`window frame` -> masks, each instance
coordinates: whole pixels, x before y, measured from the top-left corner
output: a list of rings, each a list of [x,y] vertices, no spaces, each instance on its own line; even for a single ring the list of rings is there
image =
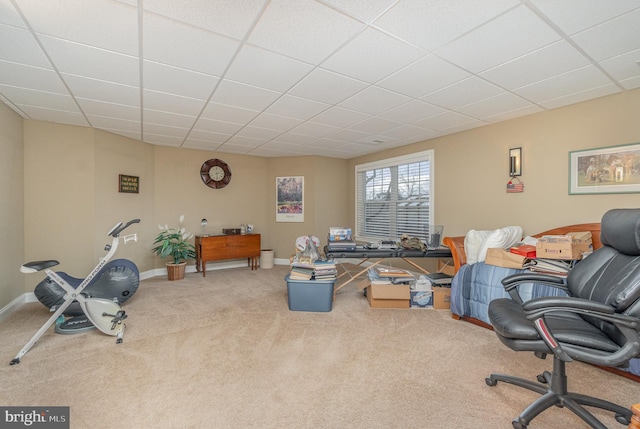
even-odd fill
[[[375,241],[383,239],[388,239],[397,240],[401,237],[378,237],[366,236],[360,229],[362,226],[358,219],[365,216],[358,211],[361,204],[364,211],[365,204],[359,200],[359,194],[365,195],[365,190],[360,188],[365,184],[360,182],[359,178],[359,174],[369,170],[393,167],[426,161],[429,162],[429,180],[428,193],[429,197],[428,208],[428,224],[429,228],[435,224],[434,214],[435,212],[435,200],[434,196],[435,180],[435,152],[433,149],[417,152],[412,154],[394,157],[366,163],[355,165],[354,171],[355,177],[355,217],[354,238],[359,241]],[[392,192],[397,194],[398,184],[396,181],[395,188]],[[397,207],[398,200],[391,200],[394,206]],[[395,226],[395,232],[399,225],[397,222]],[[426,236],[420,236],[421,239],[426,239]],[[389,210],[391,214],[391,206]]]

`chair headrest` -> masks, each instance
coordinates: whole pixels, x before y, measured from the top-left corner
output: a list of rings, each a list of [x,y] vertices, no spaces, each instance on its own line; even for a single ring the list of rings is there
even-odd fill
[[[601,240],[602,244],[612,247],[622,253],[633,256],[640,256],[640,209],[614,209],[604,213],[601,223]]]

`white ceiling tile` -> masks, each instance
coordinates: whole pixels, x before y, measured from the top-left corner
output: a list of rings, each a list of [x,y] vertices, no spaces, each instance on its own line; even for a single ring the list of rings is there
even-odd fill
[[[138,86],[140,82],[139,75],[139,62],[137,58],[129,55],[125,55],[110,51],[46,36],[41,36],[41,42],[47,50],[56,68],[60,72],[128,85]],[[105,67],[106,63],[110,66]]]
[[[457,38],[521,2],[514,0],[495,0],[478,2],[477,0],[404,0],[396,3],[393,8],[376,21],[375,25],[385,30],[397,35],[401,38],[426,50],[431,51]]]
[[[416,122],[414,125],[437,131],[442,131],[452,127],[463,124],[479,122],[475,119],[452,111],[447,111],[438,115]]]
[[[143,84],[146,89],[187,97],[204,100],[209,98],[219,79],[214,76],[149,61],[143,61]]]
[[[232,146],[239,146],[249,148],[254,148],[259,146],[263,144],[266,140],[261,139],[244,136],[235,135],[226,141],[223,147],[228,150]]]
[[[639,9],[607,22],[572,36],[573,40],[592,57],[596,60],[601,60],[629,52],[635,50],[640,49],[640,7]]]
[[[256,110],[261,111],[273,103],[278,98],[282,95],[281,93],[224,79],[219,85],[212,98],[212,102],[238,107],[243,109]]]
[[[30,32],[26,30],[0,24],[0,40],[6,41],[11,40],[11,43],[0,43],[0,60],[10,61],[17,63],[44,68],[51,68],[50,64]]]
[[[195,116],[184,115],[149,109],[143,109],[143,114],[145,123],[166,125],[186,129],[190,129],[194,124],[196,120]]]
[[[140,121],[132,121],[110,117],[106,117],[95,115],[87,115],[88,118],[93,126],[100,129],[116,129],[118,130],[138,133],[142,132],[141,131]]]
[[[239,1],[217,0],[190,0],[186,2],[178,2],[174,0],[144,0],[143,5],[144,9],[168,17],[199,27],[238,39],[243,39],[266,2],[262,0],[245,0]]]
[[[282,134],[274,139],[275,140],[281,142],[299,145],[305,144],[312,141],[316,139],[316,137],[312,136],[297,134],[292,132],[288,132]]]
[[[29,89],[10,86],[0,84],[0,93],[9,100],[13,100],[17,103],[28,104],[33,106],[37,106],[49,109],[72,111],[78,111],[78,106],[70,95],[60,94],[33,90]]]
[[[319,123],[307,121],[291,129],[291,133],[315,137],[322,137],[326,135],[336,131],[340,129],[340,128]]]
[[[480,76],[506,89],[513,89],[533,83],[588,65],[590,61],[567,42],[562,40],[497,66],[481,73]],[[544,63],[544,67],[539,66]]]
[[[433,55],[428,55],[411,64],[377,83],[378,86],[398,92],[408,96],[418,98],[470,76],[469,73]]]
[[[245,45],[236,57],[230,67],[225,77],[232,80],[277,91],[283,92],[289,89],[311,71],[314,66],[253,46]]]
[[[601,61],[599,63],[605,70],[608,73],[615,79],[621,81],[633,78],[640,77],[640,49],[639,49]]]
[[[640,76],[632,78],[621,80],[620,83],[623,87],[625,89],[629,90],[633,89],[638,88],[640,87]]]
[[[294,118],[268,113],[262,113],[249,123],[253,126],[274,130],[281,131],[285,131],[289,130],[302,122],[302,120]]]
[[[85,114],[90,115],[120,119],[137,122],[139,124],[141,116],[140,109],[136,107],[111,103],[91,99],[75,98]]]
[[[610,83],[597,87],[587,88],[585,90],[573,93],[566,96],[540,102],[540,105],[548,109],[552,109],[580,102],[613,94],[620,92],[620,89],[615,85]]]
[[[374,83],[423,56],[423,52],[378,30],[371,28],[367,28],[324,62],[321,67],[370,83]]]
[[[118,104],[139,107],[140,103],[141,93],[139,87],[119,84],[75,75],[65,74],[63,72],[62,77],[70,89],[77,98],[91,99]]]
[[[22,28],[26,28],[21,18],[9,0],[0,0],[0,23],[10,25],[16,27]]]
[[[175,147],[179,147],[183,141],[182,137],[160,135],[148,133],[144,133],[143,138],[145,142],[163,146]]]
[[[267,141],[277,136],[282,133],[279,131],[273,130],[251,126],[246,126],[239,131],[234,137],[247,137],[259,140],[263,141],[261,142]]]
[[[546,23],[524,6],[520,6],[498,17],[489,24],[484,25],[446,45],[437,50],[436,54],[474,73],[478,73],[533,51],[560,39],[559,35]]]
[[[238,41],[196,28],[149,13],[145,13],[143,27],[144,31],[143,42],[143,58],[154,61],[221,77],[240,45]]]
[[[194,129],[209,132],[213,132],[228,135],[232,135],[241,130],[244,125],[240,124],[210,119],[200,117],[194,125]]]
[[[388,111],[381,113],[377,116],[382,118],[405,123],[412,123],[435,115],[444,112],[444,108],[437,106],[418,100],[413,100],[409,102]]]
[[[68,94],[68,92],[57,74],[53,70],[21,65],[16,63],[0,61],[0,82],[5,85],[15,86],[34,90],[52,92],[62,94]]]
[[[100,128],[104,131],[110,132],[111,133],[129,138],[140,141],[142,139],[141,132],[136,132],[123,130],[119,130],[106,128]]]
[[[394,121],[377,117],[372,117],[351,126],[350,129],[358,131],[366,132],[372,134],[378,134],[390,129],[395,128],[401,125],[401,123]]]
[[[391,7],[397,0],[324,0],[323,2],[356,19],[369,23]]]
[[[206,103],[202,100],[190,98],[149,90],[144,90],[143,95],[143,107],[146,108],[155,110],[171,112],[179,114],[194,116],[199,115]]]
[[[341,129],[341,130],[328,134],[326,137],[330,139],[335,140],[346,142],[353,142],[361,140],[365,138],[369,135],[368,133],[351,129]]]
[[[330,107],[330,105],[289,95],[284,95],[272,104],[265,112],[304,120],[309,119]]]
[[[384,135],[394,139],[411,139],[417,136],[421,136],[430,131],[431,130],[425,130],[424,128],[408,124],[404,124],[399,127],[387,130],[383,133]]]
[[[613,1],[591,0],[530,0],[530,2],[567,34],[571,35],[630,11],[636,8],[640,7],[640,1],[636,0],[617,0]]]
[[[364,113],[375,115],[394,108],[411,100],[410,98],[375,86],[371,86],[340,103],[338,106],[354,110]]]
[[[481,127],[486,125],[488,123],[477,120],[461,123],[442,130],[443,133],[451,134],[460,132],[472,129]]]
[[[505,121],[516,118],[540,112],[543,110],[541,106],[531,104],[525,107],[504,112],[483,118],[483,120],[487,122],[494,123]]]
[[[317,65],[359,31],[364,28],[363,24],[355,20],[312,0],[272,0],[248,40],[252,44]]]
[[[201,140],[193,138],[187,138],[184,142],[181,147],[187,149],[189,149],[215,151],[220,144],[216,142],[204,140]]]
[[[316,68],[299,83],[289,91],[289,94],[294,95],[312,100],[331,104],[335,104],[347,98],[368,86],[368,84],[364,82],[320,68]]]
[[[143,128],[144,135],[150,134],[168,136],[184,139],[187,134],[189,130],[184,128],[174,127],[167,125],[162,124],[146,123]]]
[[[539,103],[595,88],[611,83],[604,74],[594,66],[587,66],[582,68],[530,85],[514,90],[514,92],[531,101]]]
[[[452,109],[474,102],[503,93],[505,91],[498,87],[477,77],[472,76],[421,98],[421,100],[446,108]]]
[[[17,4],[26,17],[34,31],[38,33],[81,43],[131,55],[137,55],[139,49],[137,9],[120,3],[115,3],[102,0],[16,0]]]
[[[339,107],[332,107],[312,118],[316,122],[337,126],[340,127],[346,127],[366,119],[371,116],[371,115]]]
[[[202,117],[210,119],[217,119],[223,121],[244,124],[248,123],[259,114],[259,111],[242,108],[218,103],[210,102],[202,113]]]
[[[525,108],[532,105],[531,103],[511,93],[501,93],[501,94],[484,99],[461,107],[455,110],[459,112],[478,119],[485,120],[487,118],[515,110]]]
[[[39,120],[81,126],[89,126],[88,122],[82,114],[78,111],[69,111],[45,108],[16,103],[16,106],[26,114],[29,119]]]
[[[194,128],[189,134],[188,138],[191,139],[203,141],[207,141],[212,143],[221,144],[228,140],[233,134],[229,134],[218,132],[212,132],[206,131],[199,129]]]

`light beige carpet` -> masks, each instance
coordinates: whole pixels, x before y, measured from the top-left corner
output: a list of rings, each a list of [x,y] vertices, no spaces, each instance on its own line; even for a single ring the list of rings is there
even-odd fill
[[[143,281],[136,295],[124,306],[129,315],[124,343],[116,346],[114,338],[95,331],[79,335],[59,335],[50,330],[17,365],[9,366],[9,362],[50,315],[40,303],[27,304],[0,325],[0,404],[7,406],[71,406],[71,428],[380,428],[511,428],[511,422],[537,395],[505,383],[489,388],[483,380],[492,372],[503,372],[533,378],[540,372],[551,369],[552,360],[541,361],[529,353],[511,352],[498,341],[493,332],[452,318],[448,310],[394,310],[370,309],[363,295],[352,284],[339,291],[330,313],[293,312],[288,310],[285,277],[287,267],[277,266],[271,270],[232,269],[208,272],[206,278],[194,273],[182,281],[169,282],[159,278]],[[596,395],[627,406],[640,402],[640,387],[637,383],[581,363],[567,365],[571,390]],[[581,428],[586,426],[568,410],[553,408],[532,421],[531,428]],[[595,412],[610,428],[624,428],[607,413]]]

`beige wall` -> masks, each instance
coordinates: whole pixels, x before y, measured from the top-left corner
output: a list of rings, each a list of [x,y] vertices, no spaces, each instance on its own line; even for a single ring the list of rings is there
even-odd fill
[[[534,234],[557,226],[587,222],[598,222],[608,209],[623,207],[640,207],[640,194],[568,195],[568,155],[570,151],[640,142],[640,89],[578,104],[411,145],[350,160],[348,170],[352,171],[357,164],[433,148],[435,152],[435,223],[445,225],[444,235],[463,235],[470,229],[492,229],[508,225],[521,225],[526,234]],[[522,146],[524,194],[506,194],[508,178],[508,149]],[[349,218],[354,220],[354,178],[349,174]]]
[[[25,292],[25,286],[24,275],[20,273],[19,268],[24,261],[24,216],[23,185],[24,175],[22,118],[15,113],[4,104],[0,102],[0,239],[2,243],[2,249],[0,253],[0,302],[0,309]]]
[[[316,157],[266,158],[155,146],[92,129],[35,121],[23,121],[3,104],[0,110],[2,168],[0,193],[3,203],[0,213],[1,231],[14,245],[0,249],[0,268],[4,268],[0,292],[0,308],[24,292],[32,291],[40,276],[30,276],[26,282],[16,268],[25,260],[56,258],[62,262],[60,268],[76,276],[85,275],[102,255],[106,231],[118,221],[139,217],[143,222],[134,228],[140,240],[122,247],[117,256],[132,259],[143,272],[162,267],[164,263],[151,254],[150,248],[159,223],[175,225],[180,215],[185,213],[187,229],[195,233],[201,233],[200,218],[208,218],[207,234],[250,222],[262,236],[262,248],[274,248],[277,258],[286,259],[293,252],[295,237],[308,234],[318,235],[324,242],[329,226],[354,226],[354,165],[365,162],[433,148],[435,152],[436,191],[435,200],[435,222],[445,224],[445,235],[461,235],[470,229],[486,229],[519,223],[527,234],[566,224],[599,221],[604,211],[616,207],[638,207],[640,200],[639,194],[596,195],[567,195],[568,151],[640,142],[640,123],[637,119],[640,89],[587,102],[350,160]],[[279,223],[275,221],[275,179],[279,176],[305,176],[305,223]],[[201,181],[198,170],[205,160],[218,157],[228,162],[234,175],[230,185],[220,190],[209,189]],[[506,194],[508,148],[523,147],[523,177],[525,192],[521,194]],[[140,176],[140,194],[117,193],[117,174]]]

